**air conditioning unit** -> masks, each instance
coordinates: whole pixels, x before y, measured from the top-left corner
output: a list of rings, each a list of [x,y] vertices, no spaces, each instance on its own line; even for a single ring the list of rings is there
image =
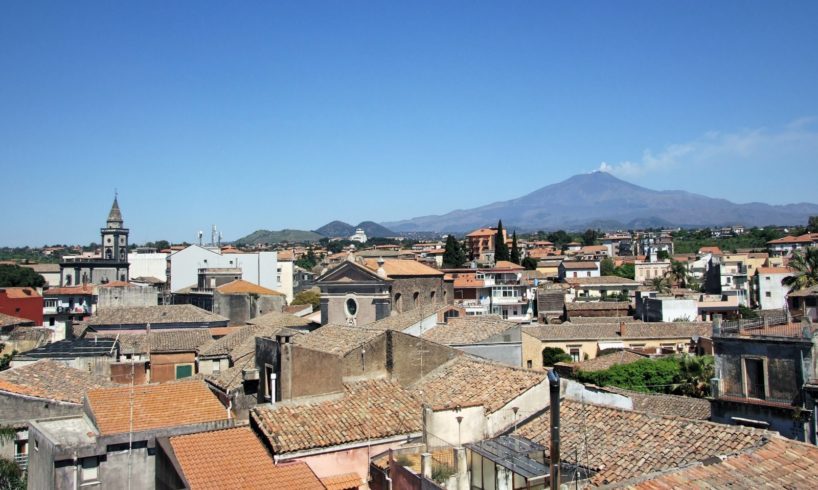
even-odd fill
[[[58,305],[56,309],[57,313],[63,313],[64,311],[64,307],[60,306],[59,307]]]

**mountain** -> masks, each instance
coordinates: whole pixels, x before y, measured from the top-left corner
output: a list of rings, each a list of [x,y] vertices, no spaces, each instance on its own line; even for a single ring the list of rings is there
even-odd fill
[[[288,242],[292,243],[299,242],[312,242],[320,240],[323,237],[315,232],[309,231],[284,229],[279,231],[262,230],[258,230],[244,237],[240,238],[234,242],[237,245],[253,245],[263,243],[275,243]]]
[[[340,221],[335,220],[315,230],[315,232],[325,237],[348,237],[354,234],[357,228],[362,228],[368,237],[387,237],[396,235],[392,231],[372,221],[366,221],[362,222],[356,226]]]
[[[386,227],[399,232],[417,231],[462,232],[497,223],[502,218],[505,227],[523,230],[548,230],[561,229],[576,230],[594,227],[613,229],[676,226],[699,227],[741,224],[747,226],[762,226],[776,224],[805,224],[810,215],[818,215],[818,205],[806,203],[783,205],[771,205],[760,203],[737,204],[723,199],[712,198],[684,191],[656,191],[629,183],[604,172],[575,175],[564,181],[544,187],[522,197],[466,210],[456,210],[443,215],[424,216],[401,221],[382,223]]]

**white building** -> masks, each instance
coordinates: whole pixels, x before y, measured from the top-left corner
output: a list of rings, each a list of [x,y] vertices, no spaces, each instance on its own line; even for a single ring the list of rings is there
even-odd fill
[[[279,265],[276,252],[230,253],[223,253],[217,248],[207,248],[196,245],[192,245],[184,249],[173,253],[167,258],[170,264],[169,273],[170,291],[174,292],[198,284],[198,269],[239,268],[242,272],[242,279],[257,285],[280,292],[287,295],[283,288],[279,275],[285,275],[283,270],[279,271]],[[288,297],[293,297],[290,289]],[[293,275],[290,270],[289,276]]]
[[[359,228],[357,228],[355,232],[352,236],[349,237],[349,240],[354,241],[361,243],[366,243],[368,239],[363,229]]]
[[[782,284],[782,280],[787,277],[793,275],[794,271],[786,267],[759,267],[756,272],[755,279],[757,294],[757,304],[762,310],[779,309],[785,308],[787,304],[786,299],[789,287]]]
[[[644,298],[644,316],[643,320],[651,322],[697,321],[699,314],[698,307],[698,303],[695,299],[687,298],[661,297]]]
[[[129,271],[129,278],[143,278],[152,277],[167,283],[167,263],[168,253],[152,253],[128,253]]]

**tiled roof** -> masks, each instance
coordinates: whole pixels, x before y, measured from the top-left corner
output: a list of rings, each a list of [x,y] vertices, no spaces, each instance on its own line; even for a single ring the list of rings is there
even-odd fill
[[[402,331],[409,327],[418,323],[423,319],[435,315],[442,310],[448,308],[450,305],[432,304],[424,305],[407,312],[392,315],[378,321],[362,326],[367,329],[378,330],[393,330]]]
[[[634,317],[625,315],[621,316],[580,316],[574,315],[570,320],[570,324],[576,325],[600,323],[609,323],[611,324],[624,322],[629,323],[643,323],[642,320],[636,319]]]
[[[228,322],[227,318],[207,311],[192,305],[178,305],[144,306],[136,307],[111,307],[99,309],[96,314],[87,319],[87,323],[92,326],[97,325],[139,325],[149,323],[153,325],[189,323],[211,323]]]
[[[538,311],[542,312],[555,311],[562,312],[565,302],[565,293],[561,290],[551,290],[537,289],[537,299]]]
[[[217,374],[204,375],[204,379],[224,392],[237,389],[243,385],[243,370],[255,368],[255,353],[238,359],[233,366],[221,371]]]
[[[92,284],[83,284],[83,285],[59,287],[51,287],[43,292],[43,296],[52,296],[91,295],[95,295],[96,286]]]
[[[795,270],[791,268],[787,267],[759,267],[757,270],[758,274],[794,274]]]
[[[286,313],[273,311],[251,319],[247,322],[254,325],[269,327],[287,327],[296,328],[309,326],[313,324],[310,320]]]
[[[17,299],[22,299],[34,297],[40,297],[40,295],[35,288],[28,287],[2,287],[0,290],[4,291],[8,298]]]
[[[298,462],[276,464],[261,442],[248,426],[228,429],[170,437],[170,443],[178,463],[191,490],[206,489],[219,490],[229,488],[254,489],[287,489],[323,490],[324,486],[306,463]]]
[[[352,472],[353,473],[346,473],[322,478],[321,481],[323,483],[327,490],[343,490],[356,489],[363,485],[364,483],[361,477],[356,473]]]
[[[562,261],[561,265],[564,269],[573,270],[598,270],[598,264],[594,261]]]
[[[411,386],[411,390],[434,408],[450,408],[483,405],[488,413],[494,413],[515,398],[545,379],[547,373],[517,368],[469,356],[459,356],[438,368]]]
[[[722,255],[722,252],[720,248],[716,246],[704,246],[706,247],[702,247],[698,250],[699,254],[705,254],[709,253],[713,255]]]
[[[640,284],[640,283],[632,279],[615,276],[601,276],[597,277],[579,277],[575,278],[566,276],[565,281],[569,283],[582,286],[601,285],[631,285],[636,286]]]
[[[605,386],[602,390],[622,395],[631,398],[634,410],[657,415],[664,415],[703,420],[709,420],[711,415],[711,406],[709,401],[705,399],[665,394],[645,393],[609,386]]]
[[[415,260],[388,259],[383,262],[383,268],[389,278],[404,276],[444,276],[443,272],[440,271]],[[372,271],[377,271],[379,267],[378,259],[364,259],[364,265]]]
[[[80,404],[87,390],[103,387],[114,386],[107,378],[69,367],[62,363],[45,359],[33,363],[13,368],[0,372],[0,390],[23,395],[59,401]]]
[[[151,353],[180,352],[194,352],[213,341],[210,331],[206,328],[196,328],[196,329],[153,331],[149,334],[142,333],[128,334],[118,334],[114,332],[106,332],[95,334],[101,338],[118,338],[120,343],[120,349],[122,353],[146,353],[150,347]]]
[[[468,273],[459,273],[454,279],[453,284],[455,288],[481,288],[485,286],[485,281],[482,279],[477,279],[476,274]]]
[[[509,261],[500,260],[495,263],[491,270],[524,270],[524,267],[520,265],[513,262]]]
[[[276,454],[281,454],[302,450],[324,448],[345,444],[419,432],[421,428],[421,401],[396,382],[380,379],[345,384],[344,392],[340,398],[300,405],[284,405],[256,407],[251,411],[251,418],[260,428]]]
[[[573,340],[610,340],[633,339],[663,339],[691,338],[695,336],[709,336],[712,332],[712,327],[709,323],[701,322],[657,322],[643,323],[634,322],[626,324],[625,335],[620,335],[621,324],[588,324],[576,325],[568,323],[553,325],[522,327],[522,331],[544,341]]]
[[[609,310],[613,311],[618,310],[627,310],[629,307],[629,303],[624,301],[580,301],[567,303],[564,305],[569,312],[578,311],[601,310]]]
[[[16,326],[9,334],[8,339],[14,341],[31,340],[35,341],[44,343],[50,340],[53,333],[49,328],[43,327],[38,327]]]
[[[284,294],[241,279],[238,279],[218,287],[214,290],[222,294],[252,294],[272,296],[285,296]]]
[[[89,405],[96,425],[102,435],[125,433],[130,430],[129,418],[131,399],[131,390],[133,390],[133,431],[140,431],[223,420],[227,418],[227,412],[215,396],[202,381],[186,381],[174,383],[154,385],[130,386],[92,390],[87,395]]]
[[[299,336],[293,339],[293,344],[301,347],[333,354],[338,355],[343,355],[383,334],[383,331],[364,328],[336,325],[326,325],[307,334]]]
[[[466,235],[466,237],[474,237],[489,236],[494,235],[498,232],[496,228],[481,228],[471,232]]]
[[[587,372],[601,371],[617,365],[629,364],[646,358],[646,356],[627,350],[623,350],[596,357],[596,358],[572,364],[570,365],[577,370]]]
[[[579,463],[599,472],[591,478],[591,483],[598,485],[617,482],[655,471],[675,468],[712,457],[729,454],[759,445],[774,433],[757,429],[681,418],[653,415],[635,411],[627,411],[572,401],[563,400],[561,404],[561,459],[571,464]],[[550,442],[550,415],[546,410],[544,414],[521,426],[517,433],[549,448]]]
[[[626,484],[626,488],[632,488],[645,490],[679,488],[718,489],[757,488],[780,488],[785,489],[814,488],[818,479],[818,447],[776,436],[760,447],[749,449],[741,453],[711,464],[696,464],[684,469],[638,479],[638,483]]]
[[[28,319],[13,316],[2,313],[0,313],[0,328],[13,326],[20,325],[33,325],[34,322]]]
[[[250,325],[242,327],[238,330],[228,334],[216,340],[199,351],[200,357],[216,357],[229,355],[231,351],[243,342],[249,337],[255,337],[255,333],[260,330],[260,327]]]
[[[489,315],[450,318],[446,324],[440,324],[423,333],[422,337],[427,340],[446,345],[478,343],[491,337],[500,334],[518,326],[518,324],[504,320],[497,316]]]

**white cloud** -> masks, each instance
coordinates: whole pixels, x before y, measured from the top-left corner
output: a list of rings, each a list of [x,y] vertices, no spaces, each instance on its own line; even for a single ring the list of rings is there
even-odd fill
[[[643,151],[642,158],[637,161],[625,161],[613,164],[603,161],[598,169],[622,177],[637,177],[669,170],[694,166],[701,168],[713,165],[749,164],[756,163],[779,165],[790,159],[801,159],[818,154],[818,131],[814,127],[817,118],[805,117],[793,121],[781,129],[771,130],[762,128],[743,130],[731,133],[709,132],[690,142],[670,145],[655,154],[649,149]]]

